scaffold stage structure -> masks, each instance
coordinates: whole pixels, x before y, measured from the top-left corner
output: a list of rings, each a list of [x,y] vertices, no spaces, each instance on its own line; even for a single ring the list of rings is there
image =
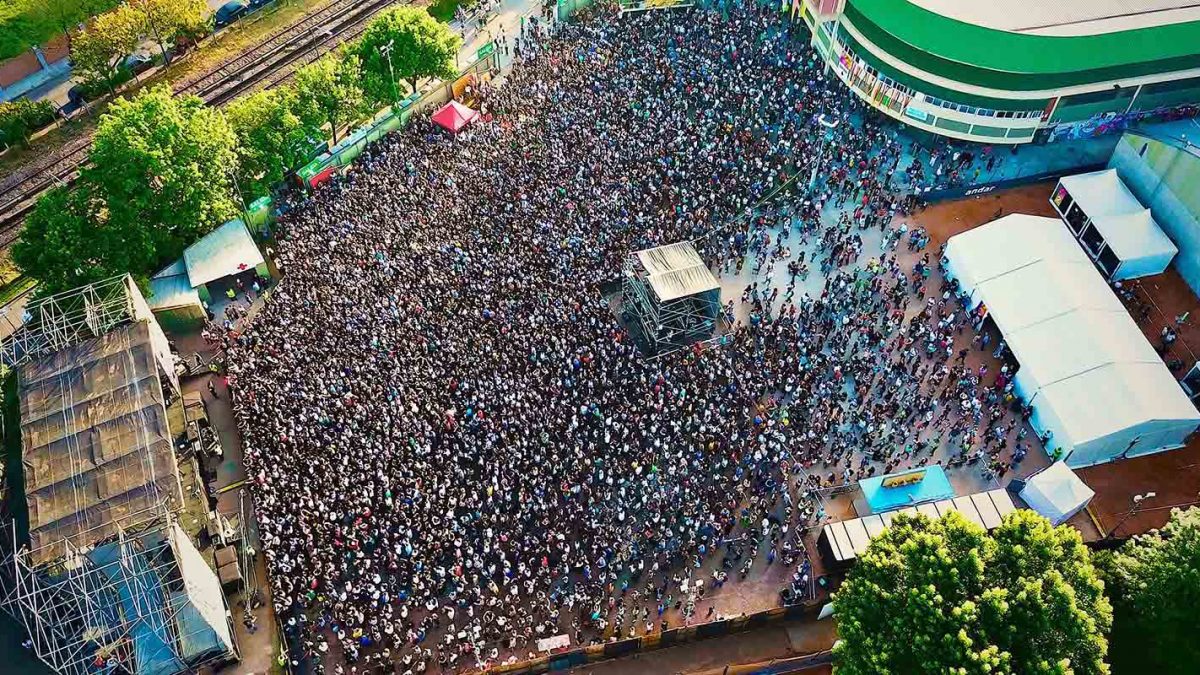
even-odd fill
[[[223,593],[216,575],[173,519],[184,499],[165,408],[179,389],[169,344],[132,279],[123,275],[31,303],[25,326],[2,345],[3,363],[16,370],[22,453],[20,479],[9,485],[11,499],[23,497],[29,514],[5,523],[0,538],[0,606],[26,628],[33,653],[53,670],[66,675],[117,673],[132,675],[173,675],[236,654]]]
[[[720,284],[690,242],[680,242],[634,252],[626,258],[622,273],[622,315],[640,348],[648,355],[656,355],[675,350],[712,337],[717,330],[721,315]]]

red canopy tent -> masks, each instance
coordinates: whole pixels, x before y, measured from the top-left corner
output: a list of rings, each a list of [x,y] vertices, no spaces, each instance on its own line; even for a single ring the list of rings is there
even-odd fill
[[[479,112],[455,101],[451,101],[432,115],[432,121],[447,130],[456,133],[479,116]]]

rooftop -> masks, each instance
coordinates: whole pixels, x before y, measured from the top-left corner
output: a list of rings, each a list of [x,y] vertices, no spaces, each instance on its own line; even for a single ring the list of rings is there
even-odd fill
[[[1178,71],[1200,66],[1200,3],[1168,0],[1064,0],[1054,3],[1026,0],[1004,3],[962,2],[954,0],[848,0],[843,15],[867,40],[913,67],[963,83],[1006,90],[1038,91]]]
[[[676,243],[636,252],[636,256],[647,275],[649,284],[660,301],[665,302],[696,294],[719,289],[720,284],[689,241]]]
[[[67,552],[66,543],[83,548],[159,515],[164,506],[180,504],[182,497],[166,415],[157,351],[166,347],[158,343],[149,321],[141,320],[33,361],[20,368],[19,388],[26,495],[29,507],[31,549],[36,562],[51,560]]]
[[[942,16],[982,27],[1011,32],[1050,36],[1072,36],[1091,35],[1200,20],[1200,3],[1193,0],[1058,0],[1052,3],[1041,0],[1011,0],[1005,3],[967,2],[960,0],[909,0],[914,4]]]

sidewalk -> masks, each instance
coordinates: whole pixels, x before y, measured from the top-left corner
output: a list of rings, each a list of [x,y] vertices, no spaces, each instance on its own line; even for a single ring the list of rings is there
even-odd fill
[[[463,45],[458,54],[458,65],[460,69],[470,65],[476,61],[479,49],[501,36],[508,38],[509,48],[507,54],[497,49],[498,59],[501,70],[506,71],[511,67],[513,59],[513,41],[520,33],[524,25],[534,16],[540,22],[544,20],[554,21],[553,10],[548,15],[543,13],[543,3],[539,0],[502,0],[499,5],[495,17],[482,26],[472,23],[468,24],[464,33],[463,26],[456,20],[448,25],[458,34],[463,37]]]

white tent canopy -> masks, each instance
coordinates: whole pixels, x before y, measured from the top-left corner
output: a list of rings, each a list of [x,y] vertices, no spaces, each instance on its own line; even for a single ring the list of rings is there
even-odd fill
[[[1113,280],[1136,278],[1163,272],[1178,253],[1178,248],[1162,230],[1149,212],[1127,188],[1114,168],[1096,172],[1063,177],[1055,191],[1052,202],[1063,217],[1077,230],[1076,234],[1089,253]]]
[[[951,238],[946,249],[947,273],[957,279],[972,308],[983,302],[1021,367],[1015,378],[1017,394],[1034,405],[1033,426],[1054,433],[1047,449],[1061,448],[1068,465],[1078,467],[1106,462],[1121,456],[1137,456],[1181,446],[1200,423],[1200,415],[1064,224],[1056,219],[1013,214]]]
[[[1064,462],[1059,461],[1028,479],[1019,495],[1031,508],[1057,525],[1068,520],[1088,505],[1095,494]]]

